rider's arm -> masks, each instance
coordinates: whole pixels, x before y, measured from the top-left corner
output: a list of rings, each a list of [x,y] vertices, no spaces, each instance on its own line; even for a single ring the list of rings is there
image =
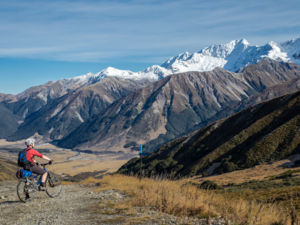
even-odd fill
[[[44,155],[40,158],[45,159],[49,161],[51,160],[51,159]]]
[[[33,149],[32,149],[34,157],[35,156],[37,156],[43,159],[45,159],[49,161],[52,160],[50,158],[44,155]],[[35,162],[34,158],[33,161]]]

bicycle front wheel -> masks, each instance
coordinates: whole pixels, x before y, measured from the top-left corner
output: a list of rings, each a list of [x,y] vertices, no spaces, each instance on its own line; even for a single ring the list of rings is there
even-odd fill
[[[54,173],[48,172],[48,176],[46,184],[46,192],[48,196],[52,198],[57,197],[59,196],[62,190],[62,187],[61,180],[58,176],[53,174]]]
[[[17,186],[17,193],[19,200],[25,203],[32,200],[34,198],[34,194],[35,190],[32,188],[30,184],[25,181],[27,180],[20,180]]]

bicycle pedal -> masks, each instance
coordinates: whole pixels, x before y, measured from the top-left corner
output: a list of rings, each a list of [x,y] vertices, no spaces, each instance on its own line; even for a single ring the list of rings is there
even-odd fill
[[[41,186],[39,186],[39,191],[46,191],[46,188]]]

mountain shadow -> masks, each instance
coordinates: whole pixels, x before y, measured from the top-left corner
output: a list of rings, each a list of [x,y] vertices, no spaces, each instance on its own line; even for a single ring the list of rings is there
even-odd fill
[[[161,174],[167,174],[175,177],[186,176],[219,174],[241,169],[249,168],[262,163],[275,161],[283,159],[293,154],[300,153],[300,90],[298,92],[274,99],[254,106],[240,112],[226,119],[223,119],[213,123],[202,129],[196,131],[189,135],[181,137],[164,145],[156,151],[142,158],[142,167],[138,158],[134,158],[120,168],[118,172],[128,174],[137,174],[141,169],[146,176]]]

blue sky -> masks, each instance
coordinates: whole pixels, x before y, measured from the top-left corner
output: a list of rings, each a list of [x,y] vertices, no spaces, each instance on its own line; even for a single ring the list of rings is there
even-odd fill
[[[170,57],[185,51],[196,52],[207,45],[225,43],[231,40],[245,38],[252,44],[264,44],[272,40],[278,42],[300,37],[300,7],[299,0],[255,0],[251,1],[229,0],[206,0],[132,0],[109,0],[105,1],[97,0],[2,0],[0,4],[0,93],[18,93],[34,85],[42,84],[48,81],[71,77],[91,72],[98,72],[109,66],[136,71],[141,70],[153,64],[161,64]]]

